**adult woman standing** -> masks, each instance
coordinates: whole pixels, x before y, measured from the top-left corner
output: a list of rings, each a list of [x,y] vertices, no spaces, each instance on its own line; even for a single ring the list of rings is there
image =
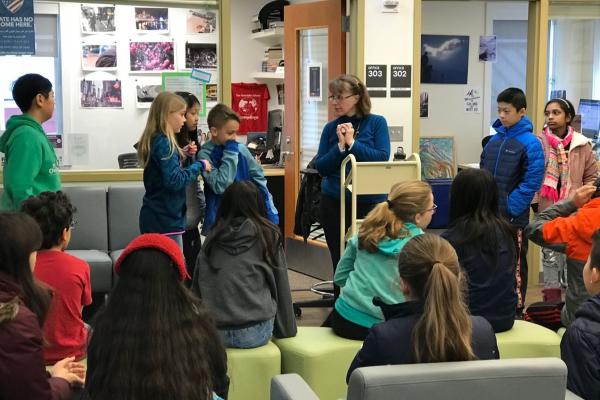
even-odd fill
[[[587,184],[593,184],[598,173],[596,158],[589,140],[570,126],[575,114],[575,109],[570,101],[560,98],[554,98],[547,102],[545,109],[545,118],[546,126],[543,131],[538,137],[542,143],[545,156],[545,171],[543,184],[534,203],[538,202],[538,212],[543,211],[556,202],[565,199],[578,188]],[[544,287],[559,287],[558,270],[566,266],[565,256],[544,247],[543,251]],[[585,292],[585,288],[581,287],[581,291]],[[579,270],[577,274],[582,275]]]
[[[329,83],[329,100],[333,108],[335,119],[327,123],[323,129],[315,162],[317,171],[322,175],[320,209],[320,220],[331,256],[334,272],[340,258],[340,167],[342,162],[349,154],[353,154],[358,162],[388,161],[390,154],[390,143],[387,123],[384,117],[370,113],[371,109],[371,102],[365,86],[355,75],[341,75]],[[357,218],[362,218],[379,202],[385,201],[387,194],[358,196]],[[352,218],[348,192],[346,198],[347,203],[345,220],[347,229]],[[339,294],[339,287],[334,286],[336,299]]]

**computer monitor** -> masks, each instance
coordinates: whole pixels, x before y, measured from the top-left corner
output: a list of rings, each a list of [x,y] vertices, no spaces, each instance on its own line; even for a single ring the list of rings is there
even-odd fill
[[[600,131],[600,100],[586,99],[580,99],[577,113],[581,115],[581,133],[587,137],[594,140],[597,139]]]

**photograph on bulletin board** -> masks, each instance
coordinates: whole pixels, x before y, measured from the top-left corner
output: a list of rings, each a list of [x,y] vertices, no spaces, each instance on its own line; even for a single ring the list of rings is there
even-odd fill
[[[87,80],[83,79],[80,83],[80,90],[81,108],[122,108],[122,88],[121,81],[117,80]]]
[[[421,180],[432,179],[451,178],[455,176],[455,161],[454,136],[440,136],[438,137],[420,137],[419,144],[419,154],[421,161]]]
[[[169,8],[139,7],[135,7],[135,30],[141,33],[147,32],[158,33],[169,33]]]
[[[187,16],[187,20],[186,29],[187,34],[210,33],[216,32],[217,20],[217,16],[215,11],[211,10],[195,9],[197,10],[188,10]]]
[[[103,5],[81,4],[81,32],[84,34],[111,33],[115,32],[115,5]]]
[[[196,68],[209,69],[217,69],[217,48],[215,43],[185,43],[185,68],[188,69]]]
[[[217,84],[206,84],[206,100],[209,102],[214,102],[218,101],[218,95]]]
[[[175,69],[174,60],[174,42],[170,41],[163,42],[130,42],[130,72],[154,72],[171,71]]]
[[[206,116],[206,102],[205,85],[199,81],[191,78],[191,74],[188,72],[164,72],[161,74],[162,82],[162,90],[172,92],[187,92],[193,94],[199,100],[200,104],[199,116],[202,117]]]
[[[158,95],[162,90],[162,85],[160,81],[157,83],[140,80],[136,80],[136,108],[150,108],[152,102]]]
[[[104,45],[96,44],[89,44],[83,43],[81,47],[81,56],[82,70],[86,71],[105,70],[116,70],[117,66],[117,59],[116,44],[108,44]]]
[[[469,36],[447,35],[421,35],[421,36],[421,83],[427,84],[431,83],[438,84],[466,84],[468,75]]]

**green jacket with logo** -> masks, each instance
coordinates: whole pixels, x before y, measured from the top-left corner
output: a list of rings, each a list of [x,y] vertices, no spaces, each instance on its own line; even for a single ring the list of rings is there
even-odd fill
[[[0,137],[0,150],[5,156],[3,175],[4,190],[0,199],[0,210],[17,210],[23,201],[29,197],[45,191],[60,191],[61,185],[56,154],[41,125],[33,118],[26,114],[17,116],[13,116],[8,120],[5,133]]]

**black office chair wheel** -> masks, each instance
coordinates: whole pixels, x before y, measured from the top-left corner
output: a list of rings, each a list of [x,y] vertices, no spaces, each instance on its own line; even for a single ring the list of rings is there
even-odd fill
[[[302,312],[301,307],[296,304],[293,304],[293,308],[294,312],[296,318],[300,318],[302,314]]]

